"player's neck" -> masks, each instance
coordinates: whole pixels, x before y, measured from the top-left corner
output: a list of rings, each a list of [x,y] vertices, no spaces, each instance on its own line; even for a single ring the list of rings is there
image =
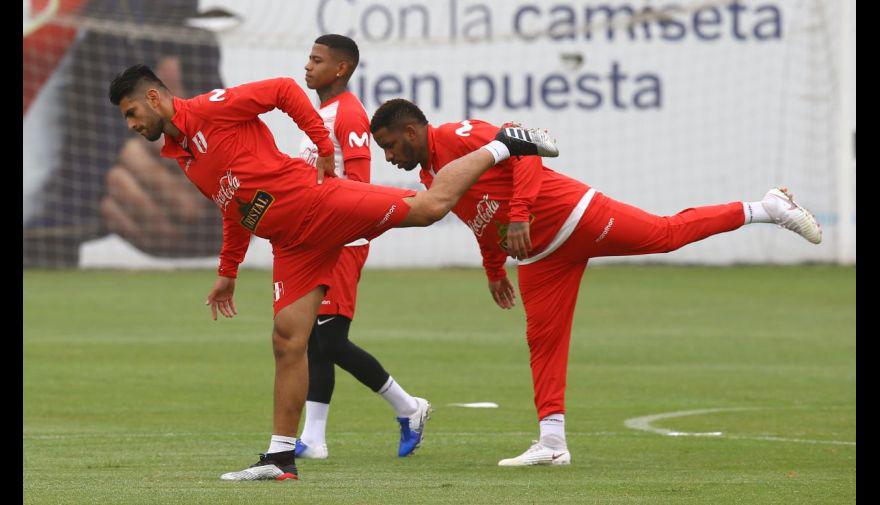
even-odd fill
[[[178,140],[182,136],[182,132],[174,125],[170,119],[169,119],[166,124],[163,132],[168,135],[173,139]]]
[[[174,125],[172,120],[175,113],[174,103],[172,98],[163,109],[162,112],[166,120],[163,132],[168,135],[173,139],[178,139],[183,133]]]
[[[316,90],[320,101],[322,104],[334,98],[347,91],[347,82],[337,81],[327,87],[322,89]]]

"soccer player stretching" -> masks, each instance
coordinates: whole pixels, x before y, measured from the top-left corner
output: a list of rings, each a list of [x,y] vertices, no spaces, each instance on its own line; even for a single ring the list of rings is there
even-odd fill
[[[276,78],[213,91],[188,99],[176,98],[148,67],[138,64],[123,71],[110,83],[109,98],[118,107],[131,130],[154,142],[164,135],[162,156],[176,159],[184,173],[203,195],[213,200],[223,215],[223,238],[217,279],[207,298],[214,320],[218,311],[227,318],[236,314],[233,296],[238,267],[248,248],[251,234],[268,239],[273,246],[274,318],[272,341],[275,363],[273,433],[268,449],[254,465],[242,471],[221,475],[224,480],[297,479],[294,444],[308,383],[307,342],[327,287],[332,287],[332,271],[345,244],[361,238],[370,240],[395,227],[428,226],[447,214],[469,186],[490,168],[510,155],[527,154],[558,155],[555,145],[542,131],[518,129],[515,138],[500,130],[497,139],[450,164],[428,191],[421,192],[375,185],[334,177],[333,144],[322,121],[302,89],[290,78]],[[280,152],[269,129],[257,116],[277,108],[287,113],[318,147],[317,171],[300,158],[292,158]]]
[[[486,172],[457,203],[452,211],[471,228],[478,242],[492,297],[501,308],[508,309],[514,305],[515,293],[503,267],[508,255],[518,259],[518,280],[527,320],[526,334],[529,350],[540,437],[523,455],[499,461],[499,466],[562,465],[571,463],[564,428],[564,399],[570,334],[580,281],[590,258],[670,252],[696,241],[752,223],[774,223],[798,233],[812,243],[821,242],[821,230],[813,215],[795,203],[785,189],[771,189],[760,202],[739,202],[686,209],[673,216],[657,216],[612,199],[581,182],[548,169],[536,156],[515,157]],[[397,98],[383,104],[375,113],[370,124],[375,143],[383,149],[387,160],[405,171],[421,166],[420,179],[428,189],[437,184],[452,160],[486,143],[499,129],[478,119],[432,127],[416,104]]]
[[[296,443],[296,458],[324,459],[328,457],[325,433],[329,408],[335,382],[335,364],[349,372],[363,384],[383,397],[395,411],[400,428],[399,457],[408,456],[420,445],[423,434],[424,425],[429,416],[430,404],[427,400],[409,395],[382,366],[376,358],[349,340],[348,334],[355,310],[358,282],[369,251],[369,241],[360,239],[345,246],[332,272],[332,287],[322,300],[318,318],[310,336],[308,350],[309,384],[302,432]],[[316,90],[321,102],[319,112],[334,144],[335,163],[342,168],[340,177],[362,182],[370,182],[369,118],[362,104],[346,87],[359,61],[359,49],[353,40],[342,35],[330,34],[316,38],[307,64],[305,80],[308,88]],[[300,156],[313,165],[318,156],[317,146],[305,135],[300,146]]]

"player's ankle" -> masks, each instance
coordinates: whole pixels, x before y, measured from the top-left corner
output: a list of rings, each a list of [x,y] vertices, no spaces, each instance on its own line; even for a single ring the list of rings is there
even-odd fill
[[[759,223],[772,223],[773,219],[766,210],[761,201],[756,202],[742,202],[745,219],[744,224]]]
[[[283,452],[293,451],[295,447],[296,438],[292,437],[272,434],[269,447],[266,453],[269,454]]]

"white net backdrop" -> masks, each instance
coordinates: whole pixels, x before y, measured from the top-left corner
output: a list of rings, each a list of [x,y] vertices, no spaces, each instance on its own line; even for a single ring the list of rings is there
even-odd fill
[[[343,33],[357,40],[362,62],[350,84],[370,114],[385,100],[400,96],[416,101],[433,124],[477,118],[499,123],[509,120],[551,128],[563,154],[546,165],[585,182],[612,197],[659,214],[671,214],[689,206],[758,199],[772,186],[786,184],[802,204],[815,211],[825,230],[823,245],[815,246],[770,225],[753,226],[691,245],[668,255],[603,260],[725,264],[737,262],[780,263],[811,261],[855,261],[854,205],[841,217],[842,198],[854,203],[854,158],[844,167],[854,134],[854,85],[846,70],[846,19],[856,8],[841,9],[841,2],[810,0],[679,2],[629,1],[586,2],[448,1],[443,2],[334,0],[285,2],[228,0],[198,2],[197,11],[166,31],[179,43],[199,28],[214,36],[220,56],[216,71],[225,86],[286,74],[303,84],[304,66],[313,40],[322,33]],[[480,265],[479,253],[469,229],[452,216],[428,229],[394,230],[373,242],[368,266],[409,266]],[[83,266],[131,266],[216,265],[213,254],[173,259],[136,248],[115,233],[82,242],[78,263]],[[416,174],[397,171],[374,145],[372,180],[381,184],[418,187]],[[301,135],[287,116],[277,110],[264,116],[283,151],[295,156]],[[268,244],[255,238],[245,265],[266,266],[272,264]],[[90,18],[70,15],[68,23],[83,26]],[[118,23],[90,30],[121,30]],[[202,48],[182,56],[198,60]],[[95,64],[107,65],[101,54],[94,54]],[[852,86],[850,104],[842,99]],[[106,101],[106,83],[98,99]]]

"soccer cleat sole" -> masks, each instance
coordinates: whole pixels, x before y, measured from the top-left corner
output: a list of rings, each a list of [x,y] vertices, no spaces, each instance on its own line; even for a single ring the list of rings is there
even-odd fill
[[[507,460],[503,460],[498,463],[498,466],[507,467],[539,466],[557,466],[570,465],[571,463],[569,458],[568,460],[544,461],[516,462],[511,462]]]

